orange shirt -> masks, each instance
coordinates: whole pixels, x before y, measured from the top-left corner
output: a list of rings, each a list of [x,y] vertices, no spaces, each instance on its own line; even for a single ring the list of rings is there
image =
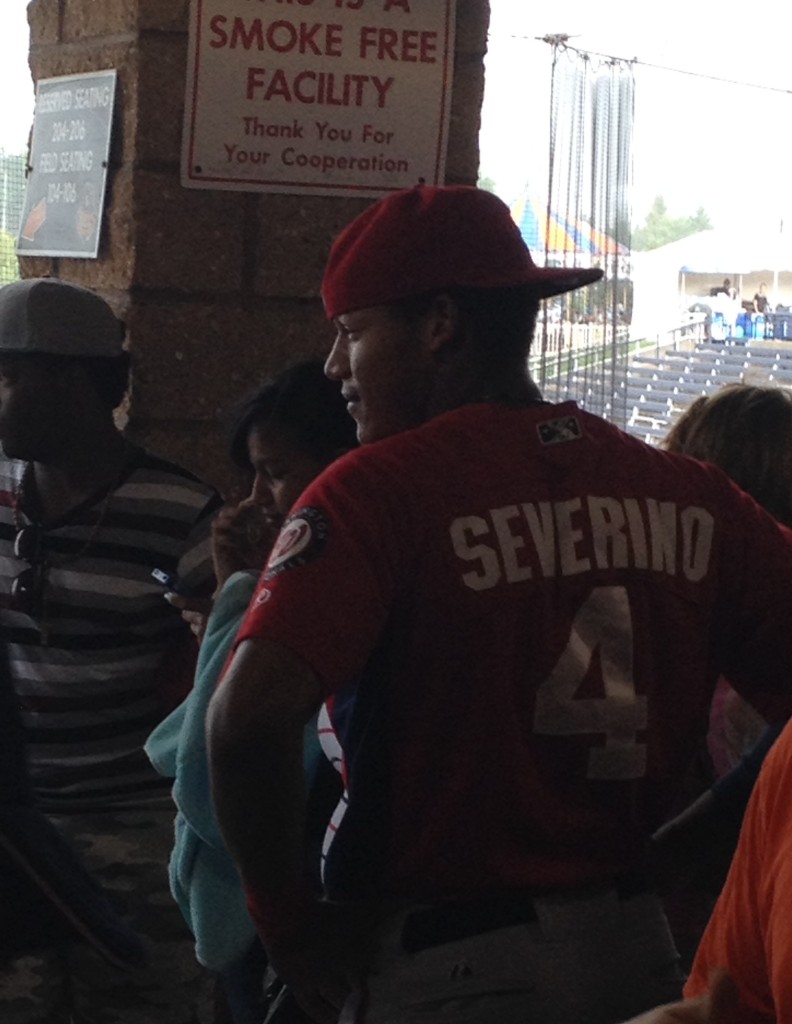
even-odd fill
[[[743,1007],[740,1018],[741,1024],[792,1024],[792,799],[792,726],[790,722],[786,727],[767,756],[748,807],[736,853],[725,885],[700,944],[685,991],[687,998],[707,991],[709,974],[716,966],[725,968],[737,984]]]

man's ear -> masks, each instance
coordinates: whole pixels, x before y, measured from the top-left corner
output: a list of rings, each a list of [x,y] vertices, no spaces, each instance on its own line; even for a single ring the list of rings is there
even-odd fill
[[[455,300],[449,295],[442,293],[435,297],[432,307],[426,317],[426,334],[428,351],[438,354],[457,338],[459,333],[459,309]]]

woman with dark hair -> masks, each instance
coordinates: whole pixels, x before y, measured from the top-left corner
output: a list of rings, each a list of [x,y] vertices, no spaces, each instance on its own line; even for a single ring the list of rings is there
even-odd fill
[[[264,1017],[263,980],[266,962],[249,916],[236,867],[225,848],[211,805],[204,727],[206,709],[276,533],[304,489],[331,461],[356,445],[356,429],[338,385],[325,377],[321,361],[308,361],[289,368],[245,397],[233,412],[230,434],[230,458],[252,475],[249,495],[241,502],[220,510],[213,527],[213,551],[217,582],[214,604],[208,619],[177,594],[169,595],[171,602],[181,607],[196,633],[204,632],[193,692],[151,735],[145,748],[157,770],[174,779],[173,795],[177,805],[176,842],[170,865],[171,889],[196,939],[196,955],[200,962],[221,974],[235,1024],[259,1024]],[[316,820],[309,823],[317,850],[317,872],[322,833],[342,787],[335,772],[330,772],[333,784],[325,797],[317,797]],[[307,783],[313,785],[317,766],[321,761],[315,722],[306,730],[305,759]]]
[[[236,465],[252,474],[249,496],[237,505],[224,508],[214,521],[214,551],[218,592],[232,571],[261,567],[277,531],[303,489],[334,459],[357,445],[355,422],[349,415],[338,384],[325,377],[322,360],[310,360],[290,367],[245,397],[232,413],[230,433],[230,456]]]

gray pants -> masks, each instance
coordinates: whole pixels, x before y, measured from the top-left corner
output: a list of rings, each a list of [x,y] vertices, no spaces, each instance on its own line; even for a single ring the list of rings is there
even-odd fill
[[[360,986],[347,1003],[339,1024],[540,1024],[613,1024],[662,1003],[680,998],[684,977],[664,914],[655,896],[646,894],[625,898],[611,891],[584,898],[544,897],[534,899],[535,921],[407,953],[401,943],[406,913],[390,918],[378,932],[373,956]]]

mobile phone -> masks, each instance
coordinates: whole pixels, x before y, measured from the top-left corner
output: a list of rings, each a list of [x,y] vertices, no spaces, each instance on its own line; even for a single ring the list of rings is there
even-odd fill
[[[154,579],[169,591],[176,593],[180,593],[180,584],[178,578],[173,574],[158,568],[154,568],[151,574]]]

